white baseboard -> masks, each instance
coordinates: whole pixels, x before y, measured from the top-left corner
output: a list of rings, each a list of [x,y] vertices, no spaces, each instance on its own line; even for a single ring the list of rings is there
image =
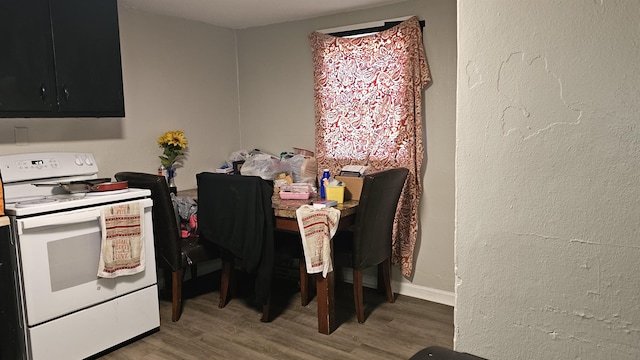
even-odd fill
[[[454,306],[455,302],[455,293],[427,287],[421,286],[406,282],[402,282],[392,281],[392,288],[395,293],[420,299],[450,306]],[[198,274],[202,275],[221,269],[221,259],[215,259],[198,265]],[[371,273],[363,272],[363,285],[370,288],[377,288],[377,273],[373,270]],[[346,268],[341,272],[346,282],[352,283],[352,270]],[[158,279],[159,287],[163,287],[163,276]],[[190,271],[185,271],[185,280],[190,279]],[[292,273],[295,277],[298,273]]]
[[[455,303],[455,293],[433,288],[416,285],[411,283],[397,282],[393,281],[392,284],[394,291],[400,294],[417,298],[454,307]]]
[[[410,283],[392,281],[392,288],[395,293],[420,299],[446,305],[450,306],[454,306],[455,302],[455,293],[427,287],[417,285]],[[363,273],[363,286],[371,288],[377,288],[377,276],[375,272],[372,274]],[[347,271],[343,271],[344,281],[351,283],[353,282],[353,278],[352,271],[348,270]]]

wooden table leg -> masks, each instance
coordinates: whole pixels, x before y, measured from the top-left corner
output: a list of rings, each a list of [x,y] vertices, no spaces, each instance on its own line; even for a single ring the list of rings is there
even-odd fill
[[[322,273],[316,274],[316,285],[318,308],[318,332],[329,335],[335,330],[337,326],[335,318],[335,271],[328,272],[326,278],[322,276]],[[330,244],[331,250],[330,254],[332,263],[334,262],[333,255],[333,239],[331,239]]]
[[[334,273],[332,270],[325,279],[321,274],[315,274],[318,306],[317,308],[318,314],[318,332],[324,334],[330,334],[336,329],[337,325],[335,318],[335,282]],[[284,218],[276,215],[275,224],[275,228],[280,230],[299,231],[298,223],[295,217],[291,218]],[[345,229],[353,223],[354,215],[352,214],[340,219],[339,229]],[[333,262],[333,238],[331,244],[332,251],[331,252]]]
[[[321,273],[315,275],[316,277],[318,311],[318,331],[323,334],[330,334],[336,329],[335,312],[335,302],[334,289],[335,285],[334,276],[334,271],[328,273],[326,279]]]

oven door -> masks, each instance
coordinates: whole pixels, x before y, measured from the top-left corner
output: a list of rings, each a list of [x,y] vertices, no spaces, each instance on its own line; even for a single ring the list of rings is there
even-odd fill
[[[136,274],[108,279],[97,277],[98,267],[101,245],[100,207],[96,207],[31,217],[17,220],[19,256],[22,269],[22,287],[28,326],[31,327],[50,320],[91,306],[157,283],[156,276],[151,210],[152,203],[150,199],[137,200],[144,210],[142,235],[144,239],[145,255],[145,270]]]

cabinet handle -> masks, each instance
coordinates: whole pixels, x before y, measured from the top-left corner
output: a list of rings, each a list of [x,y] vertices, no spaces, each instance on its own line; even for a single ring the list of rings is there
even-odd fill
[[[40,85],[40,96],[42,101],[45,102],[46,102],[47,97],[47,93],[45,85],[42,82]]]
[[[69,101],[70,94],[68,89],[65,84],[63,87],[63,97],[64,101]]]

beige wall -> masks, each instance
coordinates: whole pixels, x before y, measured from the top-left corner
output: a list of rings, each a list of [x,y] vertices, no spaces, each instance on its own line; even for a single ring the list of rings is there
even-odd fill
[[[161,152],[156,143],[157,137],[167,130],[183,129],[189,141],[190,153],[183,169],[179,169],[176,181],[179,188],[195,187],[195,173],[214,169],[232,151],[240,147],[235,49],[235,33],[231,30],[170,17],[152,15],[120,7],[119,12],[126,118],[38,119],[0,119],[0,154],[53,151],[66,151],[93,152],[100,167],[100,176],[109,177],[122,170],[133,170],[155,172],[159,164],[158,156]],[[29,145],[15,145],[14,127],[27,127],[29,135]]]
[[[310,46],[307,37],[312,31],[322,29],[411,15],[417,15],[427,23],[424,32],[424,44],[433,80],[432,84],[424,93],[427,159],[424,180],[424,194],[421,201],[421,231],[417,247],[417,259],[414,278],[410,281],[402,278],[399,271],[393,271],[397,289],[403,293],[444,302],[453,302],[454,279],[453,256],[454,221],[455,90],[456,76],[456,5],[454,1],[434,0],[414,0],[388,6],[307,20],[242,30],[238,32],[238,51],[240,82],[240,119],[243,146],[249,148],[256,147],[273,153],[288,150],[295,146],[314,150],[313,71]]]
[[[421,210],[421,231],[416,249],[417,258],[414,279],[406,280],[395,270],[396,290],[409,295],[452,304],[454,284],[453,249],[454,227],[454,199],[456,3],[448,0],[413,0],[390,6],[301,21],[244,30],[236,32],[196,22],[149,14],[125,8],[119,8],[126,115],[124,119],[0,119],[0,153],[51,151],[90,151],[95,154],[103,177],[122,170],[156,171],[160,150],[154,141],[167,129],[184,129],[189,142],[189,154],[184,168],[178,171],[177,184],[179,188],[194,188],[196,172],[215,169],[233,150],[258,148],[274,153],[290,150],[293,146],[314,149],[313,90],[311,55],[307,35],[314,30],[416,14],[426,21],[424,42],[433,82],[424,95],[427,159]],[[28,127],[30,142],[25,146],[16,146],[13,133],[16,126]],[[236,69],[236,35],[238,65]]]
[[[640,359],[640,129],[640,68],[638,64],[640,57],[640,3],[634,0],[608,1],[558,1],[459,0],[459,46],[456,186],[457,190],[455,348],[491,359]]]

